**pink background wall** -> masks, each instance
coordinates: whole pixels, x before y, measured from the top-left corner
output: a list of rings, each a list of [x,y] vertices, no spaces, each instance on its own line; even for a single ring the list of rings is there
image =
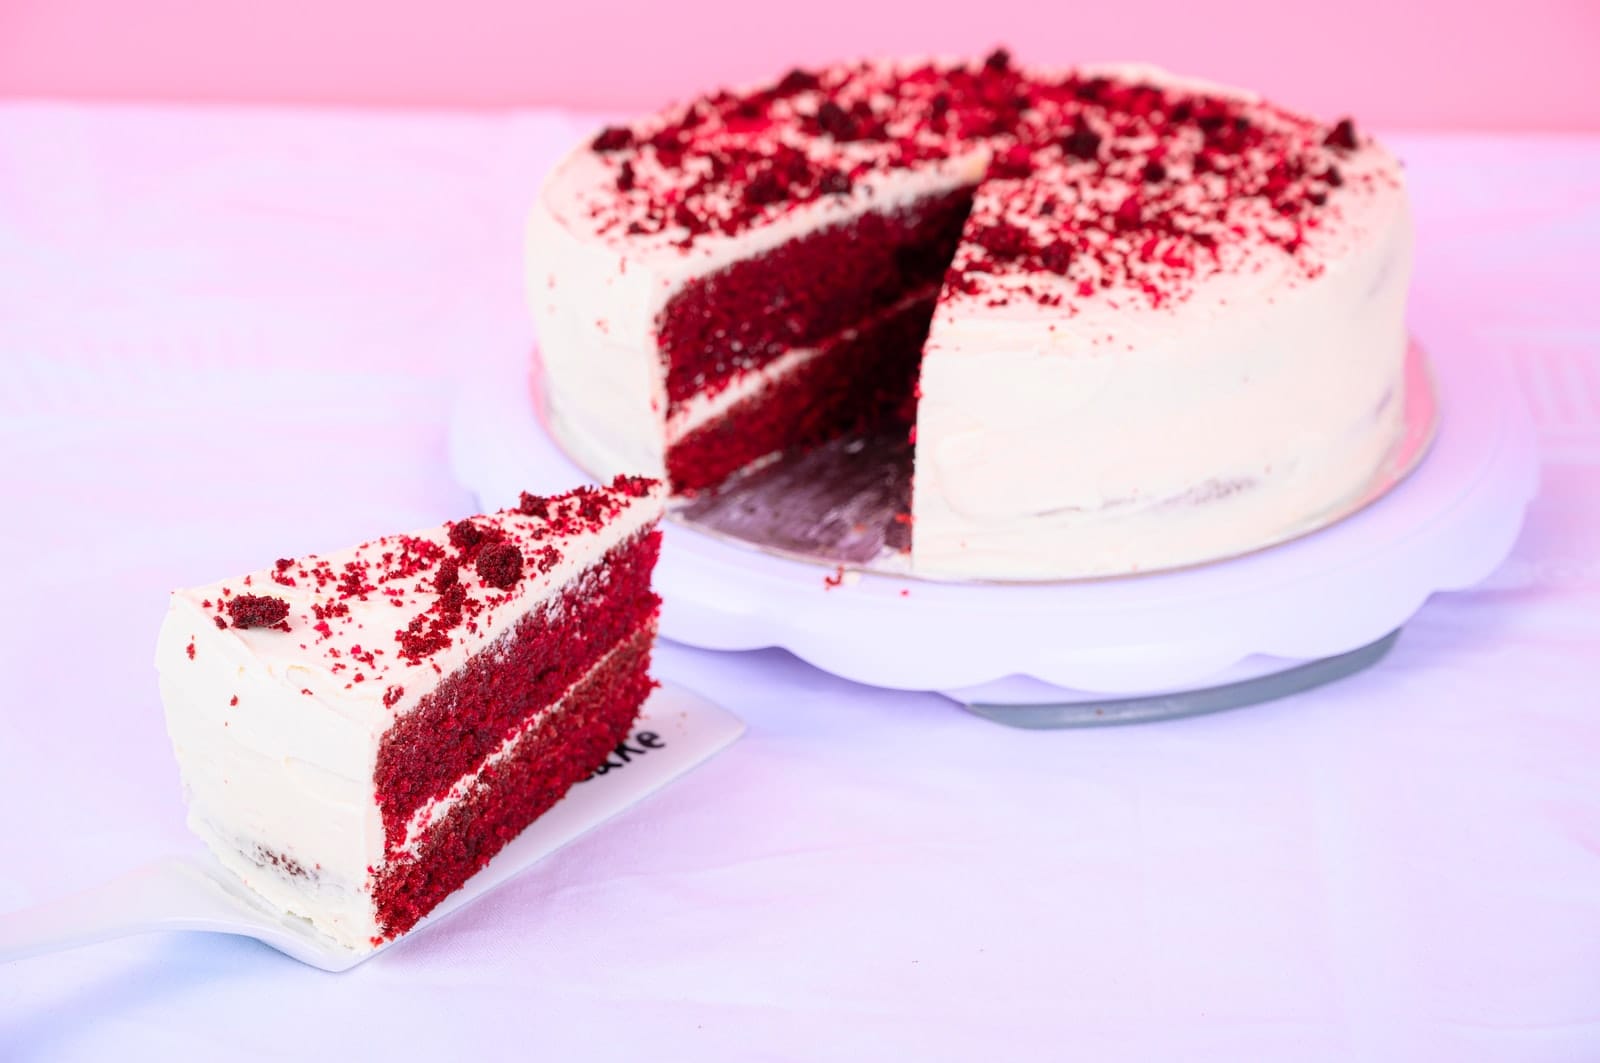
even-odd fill
[[[1125,1],[932,0],[901,5],[862,0],[682,0],[648,3],[637,0],[459,0],[416,4],[383,0],[0,0],[0,96],[22,96],[466,106],[562,103],[631,109],[652,106],[717,84],[760,79],[792,64],[865,53],[973,53],[1003,40],[1023,59],[1054,63],[1097,58],[1143,58],[1196,74],[1253,86],[1285,103],[1326,115],[1352,112],[1368,124],[1388,127],[1600,129],[1600,1],[1574,0],[1408,3],[1403,0],[1332,0],[1324,3],[1187,0]]]

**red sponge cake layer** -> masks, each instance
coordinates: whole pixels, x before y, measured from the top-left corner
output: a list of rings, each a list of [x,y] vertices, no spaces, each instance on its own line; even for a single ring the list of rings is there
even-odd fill
[[[665,364],[669,416],[695,395],[714,392],[725,382],[764,365],[795,348],[814,347],[917,294],[938,286],[955,250],[972,197],[965,189],[886,212],[873,212],[789,242],[764,255],[743,260],[719,272],[691,282],[665,306],[658,323],[660,347]]]
[[[507,637],[447,676],[386,734],[379,749],[375,780],[385,828],[386,846],[391,851],[405,842],[408,821],[425,802],[443,798],[463,775],[473,770],[536,712],[551,704],[623,641],[648,624],[658,611],[659,600],[650,589],[650,578],[659,553],[660,532],[652,531],[613,548],[600,562],[586,570],[560,593],[523,617]]]
[[[397,856],[377,878],[373,893],[384,938],[405,932],[464,882],[577,783],[583,780],[625,739],[654,683],[647,675],[655,623],[653,617],[642,622],[558,701],[515,737],[507,751],[479,769],[467,795],[421,837],[414,850]],[[535,656],[535,639],[525,639],[509,650],[507,657]]]
[[[899,423],[908,434],[914,419],[914,390],[919,360],[934,304],[933,291],[923,297],[911,299],[857,329],[848,330],[798,366],[672,443],[667,452],[668,474],[676,492],[687,493],[717,485],[734,472],[779,452],[802,450],[851,432],[868,431]]]

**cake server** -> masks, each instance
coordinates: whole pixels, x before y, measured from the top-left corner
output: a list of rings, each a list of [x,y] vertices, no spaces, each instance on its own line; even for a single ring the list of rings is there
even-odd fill
[[[512,878],[552,852],[682,776],[737,739],[744,732],[744,722],[694,691],[666,682],[650,696],[630,736],[597,773],[575,787],[404,936],[366,951],[347,949],[312,929],[307,921],[272,909],[207,853],[163,858],[88,890],[0,917],[0,963],[150,931],[195,931],[249,936],[308,965],[332,972],[345,971],[395,944],[416,936]]]

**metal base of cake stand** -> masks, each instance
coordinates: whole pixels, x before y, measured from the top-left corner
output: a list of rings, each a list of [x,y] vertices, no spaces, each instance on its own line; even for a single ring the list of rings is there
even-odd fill
[[[1385,657],[1399,638],[1400,628],[1377,640],[1345,653],[1288,667],[1275,673],[1211,687],[1149,695],[1048,704],[996,704],[966,701],[951,695],[970,712],[1004,725],[1025,729],[1055,729],[1112,726],[1162,721],[1208,714],[1278,699],[1339,680],[1372,666]]]

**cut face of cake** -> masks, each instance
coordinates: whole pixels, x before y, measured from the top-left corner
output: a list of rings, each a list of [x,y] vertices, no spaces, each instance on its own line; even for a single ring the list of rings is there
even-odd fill
[[[1040,578],[1116,574],[1194,563],[1276,541],[1361,492],[1400,436],[1411,229],[1399,164],[1346,120],[1330,126],[1242,93],[1136,66],[1046,72],[1021,68],[1001,52],[972,63],[867,61],[793,73],[756,91],[719,92],[600,135],[557,166],[531,216],[529,277],[550,423],[566,449],[595,475],[636,468],[666,478],[677,496],[703,491],[777,456],[847,432],[904,432],[914,443],[909,567],[919,575]]]
[[[612,485],[546,498],[524,495],[520,507],[411,534],[384,537],[338,553],[278,561],[261,572],[173,593],[156,652],[163,700],[189,806],[189,823],[224,864],[263,898],[346,946],[364,949],[406,931],[602,761],[625,738],[653,685],[648,673],[659,602],[649,584],[659,548],[660,484],[619,477]]]

